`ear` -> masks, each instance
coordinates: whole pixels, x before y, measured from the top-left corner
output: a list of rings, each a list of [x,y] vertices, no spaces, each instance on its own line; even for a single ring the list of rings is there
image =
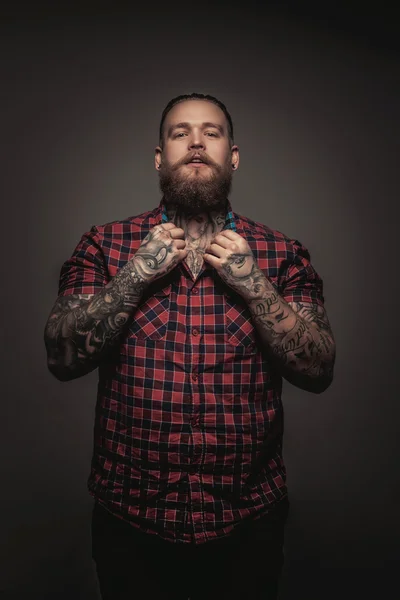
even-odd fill
[[[231,159],[232,168],[233,170],[237,170],[239,166],[239,149],[237,145],[233,145],[231,149],[231,155],[232,161]]]
[[[161,165],[161,160],[162,150],[160,146],[157,146],[155,149],[155,166],[156,170],[159,170]]]

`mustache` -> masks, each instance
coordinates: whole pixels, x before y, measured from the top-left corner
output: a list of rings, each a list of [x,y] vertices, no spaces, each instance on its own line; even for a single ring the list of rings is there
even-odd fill
[[[200,159],[204,163],[214,167],[220,171],[220,166],[216,163],[209,157],[204,152],[196,150],[198,151],[192,152],[182,159],[175,163],[172,167],[173,171],[177,169],[182,165],[190,163],[195,157]]]

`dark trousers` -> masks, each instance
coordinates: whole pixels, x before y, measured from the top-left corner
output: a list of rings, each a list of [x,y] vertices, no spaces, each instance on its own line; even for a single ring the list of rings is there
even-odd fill
[[[155,535],[143,533],[114,516],[96,502],[93,509],[92,524],[92,556],[95,561],[98,579],[103,600],[189,600],[233,600],[276,600],[278,596],[278,585],[284,557],[283,553],[284,529],[289,509],[289,502],[286,498],[278,504],[276,509],[257,521],[239,525],[230,536],[199,545],[168,542]]]

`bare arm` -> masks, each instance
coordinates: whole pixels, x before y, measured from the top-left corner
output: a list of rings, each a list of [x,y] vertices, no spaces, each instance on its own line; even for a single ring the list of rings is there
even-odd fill
[[[248,304],[257,330],[282,374],[289,382],[303,389],[316,393],[324,391],[332,383],[336,350],[334,337],[331,329],[326,311],[322,306],[315,304],[295,302],[287,303],[275,290],[270,282],[265,278],[263,282],[263,294],[256,299],[248,297]]]
[[[73,295],[58,298],[52,310],[45,329],[45,342],[48,359],[48,368],[57,378],[63,381],[79,377],[96,368],[107,350],[118,338],[128,320],[138,305],[146,286],[145,281],[136,270],[134,262],[130,261],[120,270],[109,284],[95,295]]]
[[[168,272],[186,256],[185,242],[180,238],[184,235],[183,231],[170,223],[152,228],[133,258],[126,263],[106,286],[95,295],[74,295],[59,297],[52,310],[46,325],[44,338],[47,352],[49,370],[58,380],[67,381],[81,376],[96,368],[109,349],[116,343],[139,304],[145,290],[150,283]]]

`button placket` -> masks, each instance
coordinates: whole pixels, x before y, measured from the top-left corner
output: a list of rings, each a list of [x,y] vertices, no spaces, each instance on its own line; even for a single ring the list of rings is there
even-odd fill
[[[192,290],[192,296],[190,299],[191,308],[190,327],[188,331],[190,337],[192,356],[191,372],[189,376],[191,384],[192,412],[190,418],[190,422],[193,428],[193,452],[192,465],[198,464],[203,451],[203,442],[201,432],[199,428],[200,422],[200,417],[199,412],[200,408],[200,397],[198,381],[199,379],[199,347],[201,336],[202,326],[200,304],[199,288],[195,286]]]

